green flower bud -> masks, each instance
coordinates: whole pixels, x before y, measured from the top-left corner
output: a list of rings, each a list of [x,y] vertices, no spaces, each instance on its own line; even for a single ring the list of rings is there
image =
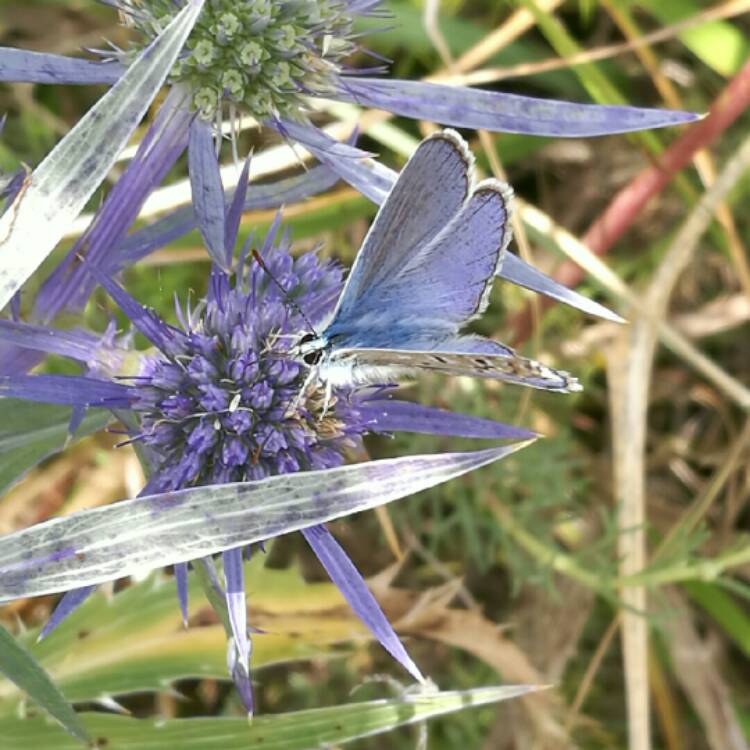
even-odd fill
[[[216,49],[212,42],[205,39],[201,39],[196,44],[193,50],[192,57],[199,66],[207,66],[212,62],[216,55]]]
[[[225,13],[220,16],[218,26],[220,31],[229,39],[235,36],[242,28],[242,24],[239,18],[232,13]]]
[[[240,101],[243,97],[245,81],[242,75],[239,71],[232,69],[225,71],[222,77],[222,88],[228,91],[234,100]]]

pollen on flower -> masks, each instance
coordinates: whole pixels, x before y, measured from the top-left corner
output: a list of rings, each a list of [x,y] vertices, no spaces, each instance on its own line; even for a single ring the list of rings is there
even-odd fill
[[[139,438],[156,458],[158,464],[150,486],[153,491],[166,491],[179,487],[258,479],[281,473],[333,467],[342,463],[347,453],[357,446],[366,428],[360,416],[358,395],[340,388],[327,405],[320,388],[310,388],[299,398],[307,373],[305,367],[288,357],[289,346],[308,329],[295,309],[303,309],[313,321],[327,314],[341,287],[341,273],[337,266],[319,261],[313,253],[294,260],[282,249],[266,249],[264,264],[288,293],[285,297],[269,279],[267,272],[254,262],[235,273],[233,285],[228,277],[218,271],[213,277],[208,298],[180,314],[184,331],[166,353],[145,356],[132,388],[141,427]]]
[[[171,72],[170,82],[185,84],[191,92],[193,108],[209,120],[223,103],[231,103],[258,117],[274,114],[299,120],[307,108],[303,96],[311,94],[325,94],[333,89],[342,61],[356,49],[352,34],[353,15],[345,0],[208,0],[187,42],[186,47]],[[185,3],[180,0],[115,0],[125,22],[139,32],[141,37],[124,56],[123,62],[127,63],[164,28]]]

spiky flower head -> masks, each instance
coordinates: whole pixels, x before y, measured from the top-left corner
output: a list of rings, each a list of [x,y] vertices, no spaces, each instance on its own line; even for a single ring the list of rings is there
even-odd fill
[[[176,330],[159,352],[142,358],[140,371],[132,389],[135,397],[132,407],[140,416],[140,439],[158,459],[149,489],[159,492],[181,487],[261,479],[276,474],[333,467],[342,463],[347,452],[357,447],[365,427],[358,411],[359,398],[352,392],[340,388],[324,409],[324,392],[314,385],[303,390],[307,370],[287,355],[292,342],[309,330],[301,312],[311,321],[320,320],[330,309],[340,293],[342,277],[338,266],[309,252],[293,260],[284,241],[279,245],[266,244],[261,252],[263,267],[253,260],[238,266],[233,278],[218,270],[213,272],[206,299],[178,314],[183,330]]]
[[[259,119],[274,115],[298,119],[307,108],[303,97],[307,94],[323,94],[332,91],[342,62],[356,47],[352,40],[353,14],[345,0],[207,0],[182,54],[171,71],[170,82],[186,84],[190,93],[193,108],[211,119],[226,101],[236,105]],[[114,0],[125,22],[138,31],[140,37],[122,57],[126,63],[162,31],[185,3],[180,0]]]

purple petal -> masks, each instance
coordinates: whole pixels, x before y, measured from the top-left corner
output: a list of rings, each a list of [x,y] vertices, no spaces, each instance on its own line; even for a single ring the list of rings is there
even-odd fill
[[[370,158],[367,153],[347,144],[338,142],[314,126],[296,123],[286,120],[276,120],[269,123],[283,135],[301,144],[308,150],[322,163],[327,165],[343,179],[364,195],[379,204],[383,202],[397,176],[393,171]]]
[[[0,81],[57,84],[114,84],[124,72],[120,63],[105,63],[97,61],[5,47],[0,47]]]
[[[546,100],[498,92],[427,82],[369,78],[347,77],[342,79],[335,98],[341,100],[386,110],[399,115],[465,128],[537,135],[572,137],[591,136],[634,131],[696,121],[701,115],[683,111],[639,108],[629,106],[580,104],[554,100]]]
[[[362,15],[367,15],[367,12],[375,8],[381,4],[382,0],[347,0],[346,5],[348,10],[351,14]]]
[[[199,118],[195,118],[190,126],[188,154],[193,206],[198,220],[199,229],[212,260],[221,268],[228,269],[228,264],[224,245],[225,231],[225,216],[224,193],[210,124]]]
[[[154,121],[148,130],[135,156],[108,194],[89,228],[76,242],[64,260],[42,285],[35,301],[34,316],[38,319],[48,321],[64,308],[74,309],[83,305],[94,286],[94,280],[80,261],[83,252],[89,264],[108,270],[110,266],[108,257],[122,239],[149,194],[162,180],[186,147],[188,127],[194,116],[184,106],[183,93],[174,88],[161,106]]]
[[[245,204],[247,194],[251,156],[247,156],[241,174],[225,217],[225,228],[224,245],[227,251],[228,261],[230,261],[236,241],[240,223]]]
[[[303,534],[330,577],[354,611],[388,652],[419,682],[424,682],[424,677],[405,649],[364,580],[346,553],[323,525],[317,525],[302,530]]]
[[[231,550],[227,550],[222,553],[222,558],[226,587],[226,601],[229,619],[239,659],[246,668],[249,662],[250,652],[250,644],[247,633],[247,612],[245,594],[243,569],[242,548],[236,548]]]
[[[383,432],[403,431],[471,438],[508,439],[526,439],[537,436],[535,432],[489,419],[461,414],[433,407],[396,399],[379,399],[366,401],[358,410],[364,422],[372,431]]]
[[[86,413],[86,407],[82,406],[73,406],[71,410],[71,415],[68,424],[68,435],[72,436],[76,433],[84,418]]]
[[[560,284],[534,267],[528,264],[515,254],[508,252],[504,257],[501,268],[497,275],[506,280],[535,292],[543,294],[589,314],[611,321],[621,323],[626,322],[620,316],[595,301],[591,300]]]
[[[12,397],[50,403],[78,406],[128,407],[131,402],[129,388],[123,385],[83,376],[43,375],[26,375],[0,376],[0,397]]]
[[[247,664],[242,662],[239,658],[234,642],[230,639],[228,643],[227,661],[228,669],[241,700],[249,716],[252,716],[254,712],[254,703],[251,680]]]
[[[177,329],[163,322],[155,312],[144,307],[128,294],[121,286],[104,274],[92,267],[93,273],[97,280],[106,290],[140,332],[144,334],[147,338],[163,352],[167,354],[177,354],[184,351],[184,334]]]
[[[51,329],[45,326],[7,320],[0,320],[0,342],[5,342],[33,350],[69,357],[78,361],[87,362],[96,357],[101,347],[101,343],[98,337],[88,332],[77,330],[66,331]]]
[[[38,636],[38,642],[44,638],[54,629],[69,615],[82,604],[85,599],[95,590],[96,586],[85,586],[85,587],[74,589],[65,593],[60,600],[48,620],[42,628]]]
[[[188,622],[188,565],[185,561],[174,565],[174,573],[178,602],[182,618],[183,625],[187,628]]]
[[[277,208],[285,204],[299,201],[311,195],[326,191],[339,180],[338,176],[326,166],[318,165],[301,175],[261,185],[253,184],[246,198],[242,210]],[[128,265],[144,257],[158,248],[162,247],[194,229],[197,223],[192,206],[188,205],[177,209],[147,226],[133,231],[117,248],[117,266]]]

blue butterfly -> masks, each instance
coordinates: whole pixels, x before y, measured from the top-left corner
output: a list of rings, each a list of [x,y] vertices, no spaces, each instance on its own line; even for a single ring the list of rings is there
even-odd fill
[[[307,384],[318,380],[330,395],[332,387],[387,383],[420,370],[497,379],[543,389],[568,392],[582,389],[577,380],[567,373],[520,356],[499,342],[459,332],[468,322],[482,314],[488,305],[490,291],[511,238],[510,213],[513,194],[508,184],[492,179],[473,184],[473,157],[461,135],[452,130],[442,130],[423,140],[407,162],[377,215],[361,247],[335,309],[320,334],[306,333],[292,348],[289,354],[310,367]]]

